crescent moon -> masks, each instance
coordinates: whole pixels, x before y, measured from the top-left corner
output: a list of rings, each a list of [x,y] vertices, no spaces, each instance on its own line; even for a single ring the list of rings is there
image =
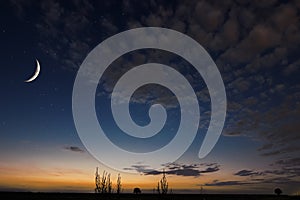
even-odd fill
[[[38,76],[40,72],[40,64],[38,60],[36,58],[36,63],[37,65],[36,70],[33,76],[24,82],[28,82],[26,83],[34,81]]]

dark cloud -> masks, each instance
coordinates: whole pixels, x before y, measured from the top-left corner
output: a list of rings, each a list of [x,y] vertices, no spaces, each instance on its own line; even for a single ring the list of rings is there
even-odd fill
[[[206,183],[205,186],[235,186],[246,185],[253,184],[249,182],[237,181],[220,181],[216,180],[211,183]]]
[[[299,109],[300,111],[299,102],[299,98],[297,90],[298,90],[299,86],[292,86],[287,89],[285,85],[277,84],[272,88],[265,92],[261,93],[261,97],[250,97],[244,100],[243,104],[237,102],[229,104],[229,112],[236,113],[234,117],[228,119],[226,128],[223,134],[227,136],[243,136],[251,138],[254,141],[260,141],[261,146],[257,149],[260,155],[265,156],[294,156],[298,154],[300,150],[299,146],[300,134],[299,129],[300,116]],[[276,98],[278,103],[271,101],[271,97]],[[272,103],[276,105],[269,106],[267,105]],[[289,90],[288,94],[285,90]]]
[[[115,34],[119,29],[111,22],[110,16],[106,15],[96,15],[97,12],[102,10],[102,6],[106,6],[113,9],[112,5],[107,3],[99,4],[96,2],[78,0],[80,1],[75,1],[70,4],[66,4],[60,1],[43,1],[39,2],[31,1],[11,1],[11,3],[18,16],[23,20],[31,14],[33,8],[40,11],[44,15],[40,15],[36,18],[32,19],[39,34],[41,36],[39,44],[40,48],[48,55],[61,64],[65,69],[72,70],[77,70],[83,60],[89,52],[95,45],[95,40],[100,41],[108,34]]]
[[[246,177],[245,178],[244,180],[225,180],[223,181],[217,180],[212,181],[214,182],[206,183],[205,186],[218,186],[222,187],[227,186],[232,186],[253,185],[258,185],[272,188],[275,185],[299,185],[300,181],[296,178],[299,177],[300,172],[300,168],[287,169],[281,168],[282,169],[267,170],[261,171],[245,170],[241,170],[235,173],[234,175],[242,177]],[[293,160],[292,163],[296,162],[297,163],[299,161]],[[284,162],[286,161],[280,161],[281,162],[279,163]]]
[[[266,72],[261,73],[267,68],[278,65],[280,71],[287,75],[291,75],[298,67],[298,58],[294,56],[295,48],[299,47],[300,41],[300,33],[297,6],[296,2],[282,3],[267,3],[261,4],[260,2],[244,3],[233,1],[182,1],[175,3],[162,3],[155,1],[148,2],[132,1],[123,1],[119,7],[112,3],[99,3],[92,1],[74,1],[70,7],[59,1],[41,2],[35,4],[45,14],[36,19],[36,27],[41,36],[40,45],[42,49],[54,58],[62,62],[66,68],[77,69],[87,54],[96,44],[100,43],[103,39],[120,31],[135,27],[148,26],[159,26],[174,29],[187,34],[195,39],[211,53],[219,68],[225,81],[229,93],[237,94],[243,92],[252,92],[254,87],[253,82],[247,78],[250,73],[259,73],[264,80],[270,75]],[[16,12],[26,15],[32,1],[11,1]],[[116,17],[113,11],[119,12],[121,16]],[[112,74],[107,80],[115,78]]]
[[[210,183],[207,183],[203,185],[206,186],[217,186],[221,187],[228,186],[236,186],[249,185],[253,185],[257,184],[262,185],[267,185],[274,186],[274,184],[276,185],[299,184],[300,182],[300,181],[285,177],[278,177],[274,178],[256,179],[247,180],[243,181],[232,180],[228,181],[222,181],[216,180]]]
[[[149,166],[141,165],[134,165],[130,168],[123,169],[126,170],[136,171],[144,175],[159,175],[163,173],[170,174],[168,175],[187,176],[197,177],[199,176],[206,173],[212,173],[220,170],[219,165],[215,164],[216,163],[200,164],[184,164],[173,163],[171,164],[165,165],[163,170],[160,170],[150,169]]]
[[[284,170],[292,172],[298,173],[299,176],[300,174],[300,157],[299,156],[297,157],[290,158],[292,157],[280,159],[275,162],[275,164],[281,166],[283,169]]]
[[[252,176],[263,175],[263,173],[262,172],[258,172],[251,170],[242,170],[238,172],[233,175],[240,176]]]
[[[300,172],[300,159],[293,158],[291,159],[281,159],[276,162],[276,164],[272,165],[272,169],[263,170],[259,171],[251,170],[241,170],[233,174],[236,176],[244,177],[244,180],[224,181],[217,181],[207,184],[207,186],[218,186],[239,185],[256,184],[260,185],[264,185],[268,187],[275,185],[273,184],[280,185],[292,185],[300,183],[298,179]]]
[[[283,71],[284,75],[286,75],[286,76],[290,75],[295,72],[299,71],[300,67],[300,60],[298,60],[288,65]]]
[[[273,150],[266,152],[260,154],[263,156],[273,156],[278,155],[287,154],[295,152],[299,152],[300,151],[300,147],[294,146],[286,146],[288,147],[281,148],[277,150]],[[272,146],[272,144],[267,144],[267,146]],[[261,148],[260,148],[259,150],[265,150]],[[267,149],[269,148],[264,148]]]
[[[64,58],[78,67],[89,50],[95,46],[95,40],[100,42],[103,38],[111,35],[119,31],[134,27],[149,26],[156,26],[174,29],[190,35],[211,52],[220,52],[216,62],[220,64],[220,68],[227,66],[228,63],[233,67],[242,63],[251,62],[247,65],[251,66],[252,62],[259,63],[259,68],[263,67],[266,63],[261,61],[267,58],[272,62],[284,60],[293,49],[300,42],[299,29],[299,23],[297,9],[293,2],[286,4],[282,3],[275,6],[267,3],[265,7],[260,3],[243,4],[232,1],[221,2],[217,1],[182,1],[174,4],[162,3],[155,1],[148,2],[132,1],[123,1],[122,6],[117,11],[123,16],[116,17],[106,10],[116,10],[114,3],[104,3],[100,4],[92,1],[74,1],[71,6],[67,6],[63,3],[59,1],[47,1],[36,4],[44,15],[37,19],[37,28],[41,32],[41,37],[45,37],[48,41],[42,40],[41,45],[46,49],[44,51],[55,52]],[[24,16],[30,7],[31,1],[11,1],[14,8],[18,14]],[[53,50],[53,45],[48,45],[55,40],[60,40],[59,44]],[[271,56],[275,53],[280,49],[286,52],[277,56]],[[67,54],[59,54],[60,50],[67,50]],[[270,50],[270,48],[276,48],[269,53],[265,54],[265,50]],[[77,43],[76,47],[69,45],[70,42]],[[102,13],[102,15],[95,15],[96,11]],[[72,52],[77,52],[78,56],[74,56]],[[125,24],[119,24],[124,20]],[[98,40],[95,37],[97,34]]]
[[[67,146],[65,147],[64,148],[64,149],[69,150],[75,152],[79,152],[81,153],[86,152],[84,150],[79,147],[75,146]]]

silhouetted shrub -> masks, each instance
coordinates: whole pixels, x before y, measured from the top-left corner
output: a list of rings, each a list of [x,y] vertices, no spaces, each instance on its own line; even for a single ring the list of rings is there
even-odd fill
[[[274,191],[274,193],[278,195],[278,196],[282,194],[282,190],[280,188],[276,188]]]
[[[136,194],[141,194],[141,189],[139,188],[134,188],[133,193]]]

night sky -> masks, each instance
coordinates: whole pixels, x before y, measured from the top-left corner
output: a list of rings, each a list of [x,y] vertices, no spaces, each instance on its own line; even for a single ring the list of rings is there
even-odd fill
[[[120,32],[139,27],[160,27],[172,29],[188,35],[204,47],[216,63],[224,82],[227,98],[227,115],[222,134],[217,144],[208,156],[202,159],[198,159],[198,152],[207,129],[211,110],[208,90],[201,76],[185,59],[170,52],[154,49],[143,49],[130,52],[115,60],[105,72],[98,85],[95,100],[95,108],[99,122],[106,132],[109,139],[124,149],[135,152],[147,152],[163,146],[173,138],[180,122],[180,109],[177,99],[171,91],[159,85],[146,85],[138,89],[131,98],[130,109],[133,120],[140,126],[148,125],[150,119],[147,113],[150,106],[157,103],[163,105],[167,111],[168,119],[162,131],[152,138],[145,140],[125,136],[115,123],[110,108],[110,95],[118,79],[127,71],[141,64],[156,62],[171,66],[185,76],[197,94],[201,116],[198,133],[190,148],[175,162],[158,169],[134,163],[121,174],[124,189],[131,192],[132,188],[138,186],[145,191],[152,191],[161,176],[162,168],[166,171],[170,186],[174,192],[184,192],[199,193],[201,186],[206,193],[273,193],[274,188],[280,187],[286,195],[300,193],[300,61],[299,57],[300,45],[300,1],[257,0],[207,1],[76,1],[0,1],[0,33],[1,71],[0,88],[1,94],[0,109],[0,190],[9,191],[66,191],[93,192],[95,167],[99,166],[101,171],[105,170],[111,173],[114,183],[119,172],[101,163],[93,157],[83,145],[77,133],[72,115],[72,90],[78,69],[91,50],[104,40]],[[33,75],[36,67],[36,59],[40,61],[41,71],[37,79],[29,83],[23,82]]]

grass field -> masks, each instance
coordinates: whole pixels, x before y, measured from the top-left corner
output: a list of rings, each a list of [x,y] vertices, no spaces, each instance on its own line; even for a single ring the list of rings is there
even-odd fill
[[[281,195],[283,196],[267,195],[221,195],[203,194],[205,195],[195,194],[172,194],[163,196],[154,194],[142,194],[138,195],[130,194],[123,194],[119,195],[115,194],[109,195],[91,194],[85,193],[29,193],[18,192],[20,193],[8,192],[2,192],[0,195],[0,200],[6,200],[10,199],[17,200],[60,200],[102,200],[100,199],[109,200],[157,200],[161,199],[168,200],[296,200],[300,200],[300,197],[293,196],[289,196]]]

